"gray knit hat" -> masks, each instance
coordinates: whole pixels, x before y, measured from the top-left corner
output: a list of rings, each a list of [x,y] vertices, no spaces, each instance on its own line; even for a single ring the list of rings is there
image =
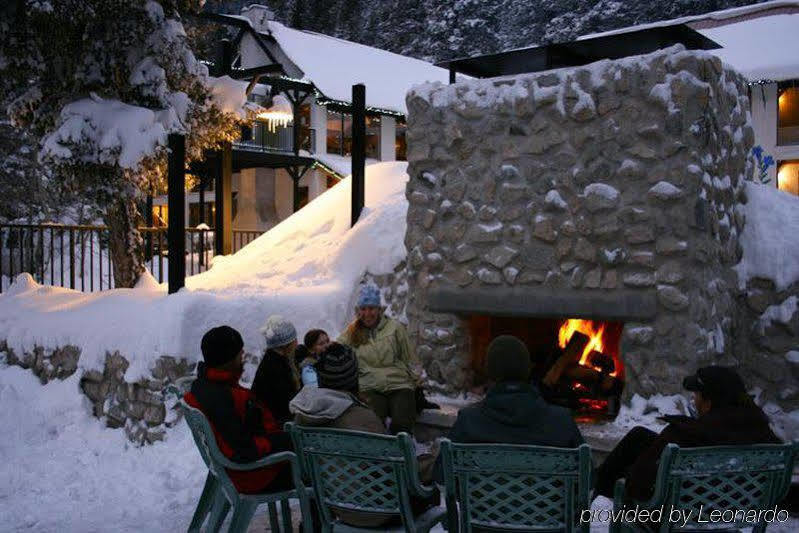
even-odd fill
[[[358,388],[358,361],[352,349],[348,346],[334,342],[329,345],[319,357],[319,361],[315,366],[319,387],[351,392],[356,392]]]
[[[294,325],[283,317],[279,315],[272,315],[267,320],[265,324],[259,331],[265,336],[267,349],[280,347],[288,344],[297,339],[297,334]]]

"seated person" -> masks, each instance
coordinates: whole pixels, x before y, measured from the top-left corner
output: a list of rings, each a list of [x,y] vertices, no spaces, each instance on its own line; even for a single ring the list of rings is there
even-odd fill
[[[270,454],[292,449],[290,438],[285,432],[281,431],[270,411],[257,400],[252,392],[238,384],[243,370],[243,341],[239,332],[228,326],[220,326],[210,330],[202,337],[201,346],[204,362],[198,362],[197,377],[184,397],[187,404],[202,411],[209,421],[220,451],[233,462],[250,463]],[[289,464],[285,463],[250,471],[228,470],[228,474],[239,492],[247,494],[288,490],[294,488]]]
[[[745,386],[741,378],[733,369],[719,366],[709,366],[698,369],[696,374],[685,378],[683,386],[693,394],[698,417],[665,417],[671,422],[660,434],[643,427],[635,427],[620,441],[596,472],[596,492],[611,499],[616,481],[621,478],[626,478],[626,496],[638,500],[648,499],[653,492],[660,455],[668,443],[674,443],[682,447],[694,447],[720,445],[740,445],[781,442],[770,429],[768,418],[747,394]]]
[[[271,412],[281,427],[291,419],[288,406],[291,400],[301,388],[300,376],[294,361],[294,354],[298,344],[296,330],[293,324],[279,315],[271,315],[261,329],[266,342],[266,349],[257,370],[252,386],[252,391],[256,396]]]
[[[316,369],[318,380],[318,387],[304,387],[290,403],[290,410],[295,416],[295,423],[306,426],[327,427],[383,434],[388,434],[386,427],[374,411],[359,400],[358,360],[351,347],[333,342],[320,354]],[[377,527],[385,525],[394,520],[394,516],[376,513],[362,513],[350,511],[338,511],[337,515],[342,522],[357,527]],[[411,506],[417,514],[438,503],[438,495],[429,502],[411,497]]]
[[[488,390],[484,399],[474,405],[461,409],[448,437],[452,442],[469,443],[523,444],[573,448],[583,443],[583,438],[569,410],[563,407],[551,405],[542,398],[535,386],[527,382],[531,371],[531,359],[525,343],[513,336],[501,335],[492,340],[487,349],[486,364],[486,374],[495,383]],[[439,459],[435,466],[434,478],[439,481],[444,478]]]
[[[495,384],[488,390],[484,399],[476,404],[460,410],[448,437],[454,442],[479,443],[531,444],[560,447],[576,447],[583,443],[583,438],[568,409],[547,403],[541,396],[535,386],[527,383],[531,369],[531,359],[525,343],[513,336],[501,335],[492,340],[487,349],[486,364],[486,374]]]
[[[318,385],[317,375],[314,366],[318,361],[318,357],[327,347],[330,343],[329,337],[325,331],[320,329],[312,329],[307,332],[304,338],[304,343],[298,346],[295,352],[295,364],[299,370],[302,383],[303,386],[309,385],[314,386]]]

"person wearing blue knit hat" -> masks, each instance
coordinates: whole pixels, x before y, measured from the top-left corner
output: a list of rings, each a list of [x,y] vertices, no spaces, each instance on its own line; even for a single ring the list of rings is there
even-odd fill
[[[416,419],[416,390],[422,383],[416,368],[420,366],[404,326],[385,315],[379,289],[373,284],[366,284],[360,290],[356,307],[356,318],[339,337],[337,342],[351,346],[358,358],[360,391],[363,397],[381,419],[391,418],[390,431],[396,433],[403,431],[411,433]]]

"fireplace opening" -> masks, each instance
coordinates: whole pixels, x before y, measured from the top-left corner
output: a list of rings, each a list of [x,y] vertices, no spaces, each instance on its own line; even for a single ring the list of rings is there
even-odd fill
[[[532,365],[531,381],[538,386],[542,394],[549,402],[570,408],[578,421],[597,422],[615,418],[618,412],[625,374],[620,351],[620,340],[624,322],[591,320],[574,318],[520,318],[483,315],[470,315],[469,320],[471,343],[471,364],[478,382],[485,382],[485,356],[488,344],[498,335],[508,334],[516,336],[525,343],[531,355]]]

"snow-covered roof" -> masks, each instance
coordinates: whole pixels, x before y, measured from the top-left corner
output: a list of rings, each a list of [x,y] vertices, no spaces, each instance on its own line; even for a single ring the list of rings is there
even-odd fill
[[[302,70],[305,79],[312,82],[329,99],[351,102],[352,85],[362,83],[366,86],[366,106],[385,109],[406,114],[405,95],[411,86],[428,81],[448,82],[449,76],[448,71],[424,61],[375,48],[313,32],[289,28],[278,22],[268,21],[268,31],[291,61]]]
[[[799,27],[799,0],[777,0],[769,2],[734,8],[698,15],[622,28],[606,32],[581,36],[579,40],[677,24],[685,24],[718,43],[723,48],[710,51],[751,80],[768,79],[778,81],[799,77],[799,56],[796,52],[796,34]]]

